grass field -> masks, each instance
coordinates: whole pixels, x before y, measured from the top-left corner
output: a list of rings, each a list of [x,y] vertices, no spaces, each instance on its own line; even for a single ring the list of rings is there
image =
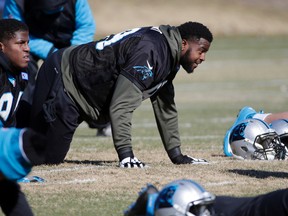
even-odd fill
[[[225,157],[222,152],[222,142],[225,132],[232,124],[240,107],[247,105],[251,106],[258,110],[263,109],[268,112],[274,112],[287,110],[288,104],[288,37],[231,37],[229,38],[216,38],[205,62],[190,76],[183,71],[180,71],[175,81],[176,97],[179,113],[179,125],[182,138],[182,152],[195,157],[208,159],[210,165],[173,165],[165,152],[157,131],[150,103],[149,101],[144,101],[141,107],[135,112],[133,122],[133,146],[135,155],[150,166],[146,169],[138,170],[117,168],[118,162],[111,138],[97,138],[95,130],[89,129],[84,123],[77,130],[65,163],[58,166],[40,166],[33,169],[31,175],[36,175],[46,179],[45,183],[20,184],[26,194],[35,214],[39,216],[89,215],[114,216],[122,215],[124,209],[136,199],[138,191],[149,182],[159,187],[175,179],[187,178],[195,180],[201,184],[208,190],[217,195],[233,195],[238,196],[255,195],[278,189],[287,187],[288,180],[287,161],[240,161]]]
[[[102,0],[88,0],[92,9],[97,26],[96,37],[113,33],[140,26],[167,24],[174,25],[189,21],[196,21],[201,22],[208,26],[214,34],[221,35],[271,35],[288,34],[287,22],[288,18],[288,0],[211,0],[207,1],[197,0],[182,0],[178,1],[172,0],[123,0],[119,1],[115,0],[106,0],[104,4]]]

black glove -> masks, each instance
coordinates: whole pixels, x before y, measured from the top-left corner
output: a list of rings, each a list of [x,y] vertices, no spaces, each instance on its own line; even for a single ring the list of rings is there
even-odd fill
[[[182,155],[182,154],[178,156],[172,159],[171,159],[174,164],[209,164],[207,163],[209,162],[204,159],[199,159],[191,157],[187,155]]]
[[[192,156],[184,155],[182,154],[180,148],[178,147],[175,148],[168,151],[168,155],[171,161],[175,164],[208,164],[208,162],[204,159],[199,159],[191,157]]]
[[[23,134],[23,148],[26,155],[30,161],[32,165],[39,165],[44,163],[45,159],[45,151],[47,143],[47,138],[42,135],[38,133],[31,129],[27,129]]]

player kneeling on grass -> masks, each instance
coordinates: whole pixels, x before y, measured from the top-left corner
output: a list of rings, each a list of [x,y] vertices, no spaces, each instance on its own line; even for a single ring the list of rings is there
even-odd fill
[[[5,215],[29,216],[33,214],[25,197],[16,181],[28,175],[32,168],[32,166],[42,164],[44,161],[44,150],[46,145],[46,141],[43,136],[36,133],[30,129],[0,128],[0,206]]]
[[[156,187],[150,184],[140,192],[140,194],[136,201],[124,212],[124,216],[275,216],[273,215],[282,216],[287,215],[288,209],[287,203],[288,201],[288,189],[284,189],[253,197],[214,196],[214,195],[207,191],[200,185],[196,182],[191,180],[184,179],[173,181],[165,186],[159,191]]]
[[[113,141],[119,160],[119,166],[125,168],[142,168],[146,165],[135,157],[132,148],[131,130],[133,113],[141,104],[143,100],[150,98],[161,138],[169,157],[174,164],[202,164],[208,162],[203,159],[198,159],[182,154],[181,149],[181,144],[178,127],[178,116],[174,96],[175,95],[173,81],[181,66],[186,72],[191,73],[204,61],[213,39],[212,34],[208,28],[201,23],[193,22],[188,22],[178,26],[165,25],[135,28],[113,35],[108,36],[101,40],[56,51],[47,58],[40,68],[36,82],[29,126],[49,137],[50,142],[47,149],[45,164],[58,164],[63,162],[70,147],[74,132],[82,121],[87,120],[103,124],[111,121]]]

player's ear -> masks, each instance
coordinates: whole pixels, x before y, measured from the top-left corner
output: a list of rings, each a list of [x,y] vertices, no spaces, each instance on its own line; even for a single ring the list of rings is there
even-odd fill
[[[188,41],[185,39],[183,39],[182,42],[182,49],[180,50],[184,51],[186,46],[188,45]]]
[[[181,52],[182,55],[186,52],[189,47],[188,41],[186,39],[182,39],[182,43]]]

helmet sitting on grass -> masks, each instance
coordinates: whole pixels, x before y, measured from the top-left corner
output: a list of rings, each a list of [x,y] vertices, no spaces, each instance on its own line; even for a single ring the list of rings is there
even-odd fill
[[[214,215],[214,211],[213,204],[215,199],[214,195],[208,192],[201,186],[197,183],[191,180],[187,180],[177,180],[172,182],[167,185],[160,191],[158,196],[155,202],[155,207],[154,211],[156,216],[167,216],[171,215],[176,216],[209,216]]]
[[[274,129],[271,128],[268,124],[263,121],[259,119],[255,119],[247,119],[240,122],[233,129],[231,133],[230,139],[230,143],[232,151],[234,157],[238,159],[264,160],[285,159],[285,146],[281,143],[280,138]]]

